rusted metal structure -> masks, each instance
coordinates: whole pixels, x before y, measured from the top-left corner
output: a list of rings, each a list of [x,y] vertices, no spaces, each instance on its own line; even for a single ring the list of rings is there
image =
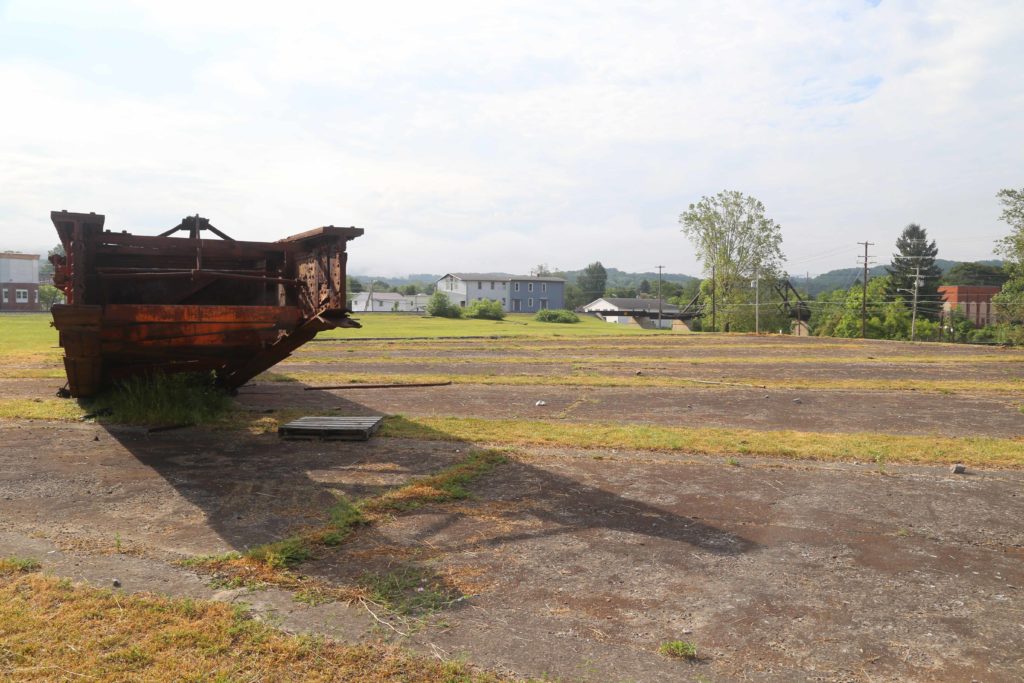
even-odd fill
[[[346,315],[346,242],[363,234],[363,229],[328,226],[314,229],[273,242],[235,241],[200,216],[188,216],[177,226],[155,237],[104,230],[104,215],[54,211],[50,214],[66,254],[53,257],[56,284],[66,294],[66,303],[52,307],[53,322],[59,332],[70,396],[91,396],[108,383],[135,375],[160,372],[214,371],[220,385],[233,390],[280,361],[324,329],[360,326]],[[203,239],[203,232],[211,232],[221,239]]]

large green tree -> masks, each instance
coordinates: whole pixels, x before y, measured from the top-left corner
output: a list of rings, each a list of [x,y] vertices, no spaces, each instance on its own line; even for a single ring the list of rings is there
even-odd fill
[[[978,262],[966,262],[956,264],[942,276],[941,281],[943,285],[966,285],[1001,286],[1005,283],[1009,276],[1003,268]]]
[[[863,285],[857,284],[846,291],[841,289],[819,295],[812,305],[811,329],[813,334],[820,336],[845,337],[853,338],[860,337],[863,293]],[[866,336],[873,339],[909,339],[911,335],[911,310],[909,304],[900,299],[892,299],[887,295],[890,285],[889,276],[871,278],[868,284],[866,309],[867,313]],[[916,339],[938,339],[939,324],[920,318],[916,326]]]
[[[750,281],[756,278],[767,281],[780,274],[783,255],[781,250],[782,238],[780,226],[765,215],[765,207],[760,201],[739,191],[723,191],[711,197],[704,196],[678,217],[683,231],[694,245],[697,256],[702,262],[705,274],[714,278],[707,287],[703,287],[706,309],[710,307],[711,291],[716,303],[715,323],[718,329],[737,329],[748,317],[753,321]],[[710,329],[711,317],[707,316],[703,329]]]
[[[1024,323],[1024,188],[1018,189],[1004,189],[998,192],[997,197],[1003,206],[1003,211],[1000,218],[1010,226],[1011,231],[1009,235],[997,241],[996,252],[1005,258],[1005,269],[1010,278],[1003,286],[1002,291],[993,298],[996,316],[1000,323],[1007,325],[1019,325]]]
[[[915,278],[918,278],[917,285],[918,316],[934,320],[938,319],[942,306],[938,288],[942,274],[941,268],[935,262],[938,250],[934,240],[928,240],[927,231],[917,224],[909,224],[903,231],[896,242],[897,251],[893,255],[891,265],[886,267],[889,277],[887,294],[890,299],[902,299],[911,304],[915,285]]]
[[[583,296],[585,303],[589,303],[603,296],[605,292],[607,280],[607,271],[599,260],[589,264],[577,278],[577,284]]]
[[[996,251],[1006,259],[1006,264],[1012,276],[1024,275],[1024,230],[1024,186],[1020,189],[1004,189],[997,192],[997,197],[1003,206],[1003,210],[1000,219],[1008,224],[1012,232],[1007,236],[997,241]]]

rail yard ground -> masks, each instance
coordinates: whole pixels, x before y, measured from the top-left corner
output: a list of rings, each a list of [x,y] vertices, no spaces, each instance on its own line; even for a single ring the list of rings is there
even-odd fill
[[[163,431],[91,417],[89,406],[53,397],[61,379],[59,348],[45,316],[0,317],[0,559],[0,593],[0,679],[160,678],[173,660],[237,678],[309,678],[350,671],[321,662],[354,661],[353,680],[425,680],[506,677],[572,681],[895,680],[1017,681],[1024,670],[1024,412],[1024,352],[1010,349],[775,336],[685,334],[625,329],[589,319],[576,326],[543,324],[516,317],[501,323],[364,314],[363,329],[325,335],[238,392],[231,412],[207,424]],[[295,416],[314,415],[388,415],[380,434],[369,442],[280,441],[275,427]],[[302,637],[256,636],[198,598],[241,605],[264,623]],[[139,605],[194,613],[192,631],[207,634],[188,641],[189,625],[133,619]],[[676,640],[695,645],[695,657],[674,657],[658,650]],[[446,386],[370,389],[351,385],[442,381]],[[90,638],[97,614],[108,614],[103,638]],[[45,625],[63,630],[47,642],[31,639]],[[89,609],[57,609],[78,599]],[[93,655],[76,658],[75,643]]]

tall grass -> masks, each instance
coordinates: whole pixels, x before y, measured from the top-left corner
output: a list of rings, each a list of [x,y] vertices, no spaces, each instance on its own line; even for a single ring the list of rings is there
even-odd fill
[[[120,381],[85,404],[86,408],[104,419],[119,423],[160,425],[181,424],[200,424],[215,421],[230,409],[231,399],[224,390],[216,386],[213,373],[181,373],[169,375],[158,374],[134,377]]]

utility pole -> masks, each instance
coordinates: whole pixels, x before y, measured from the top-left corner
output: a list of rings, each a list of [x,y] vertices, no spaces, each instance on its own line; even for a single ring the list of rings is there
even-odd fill
[[[911,341],[915,341],[916,329],[916,319],[918,299],[918,291],[920,283],[920,264],[915,267],[915,278],[913,292]]]
[[[663,313],[662,298],[662,271],[664,267],[663,265],[657,265],[659,277],[658,284],[658,304],[659,302],[658,330],[662,329],[662,317]]]
[[[716,318],[716,270],[714,264],[712,267],[712,331],[717,331]]]
[[[759,334],[759,269],[755,267],[754,277],[755,297],[755,334]]]
[[[857,243],[864,245],[862,289],[862,320],[861,328],[862,338],[866,338],[866,307],[869,260],[868,247],[874,244],[866,241]]]

